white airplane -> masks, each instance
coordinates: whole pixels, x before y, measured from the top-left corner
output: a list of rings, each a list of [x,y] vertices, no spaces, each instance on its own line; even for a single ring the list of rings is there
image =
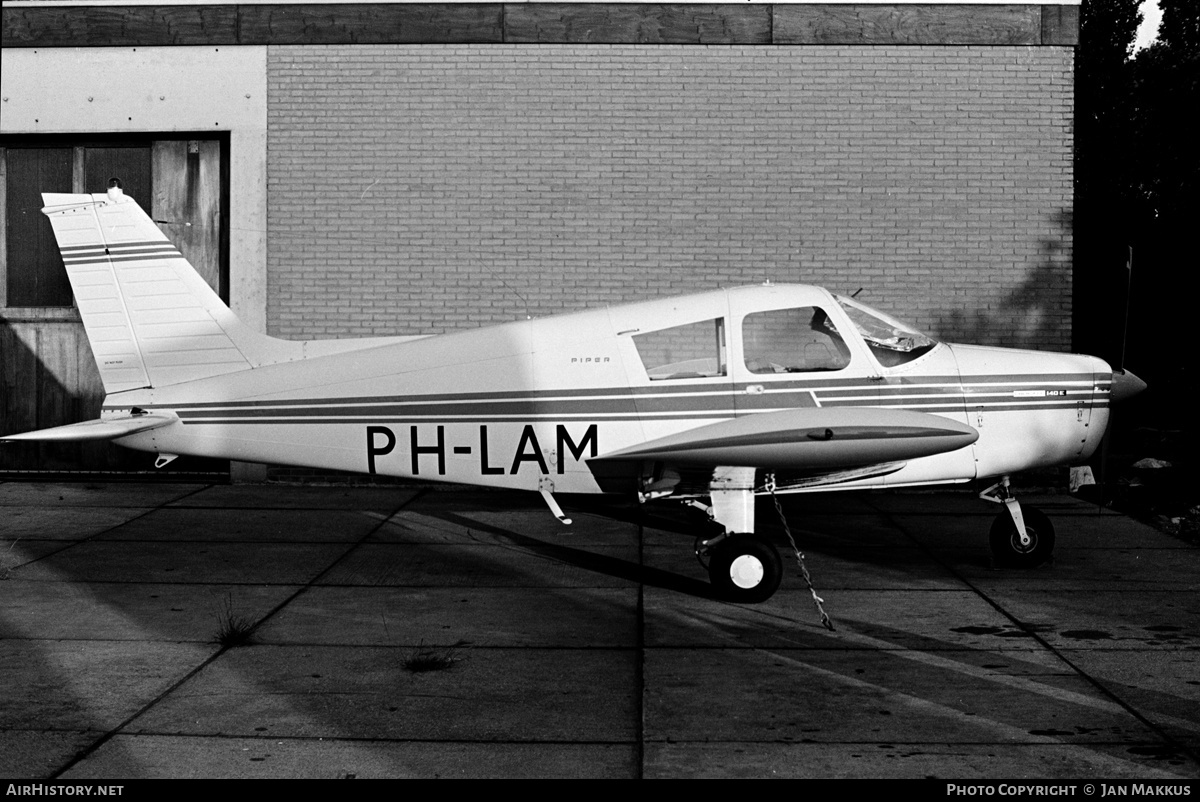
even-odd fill
[[[252,331],[228,309],[136,202],[115,186],[105,194],[42,195],[107,394],[100,419],[12,436],[2,440],[108,440],[157,455],[158,468],[182,454],[539,491],[556,517],[568,523],[553,493],[628,493],[641,499],[674,498],[702,507],[724,531],[697,544],[718,595],[739,602],[769,599],[781,582],[782,564],[776,547],[755,532],[755,495],[955,483],[991,477],[1000,479],[981,496],[1006,504],[992,528],[991,545],[997,562],[1027,567],[1048,559],[1054,531],[1045,516],[1011,496],[1007,476],[1023,469],[1083,462],[1094,452],[1108,423],[1110,403],[1145,388],[1139,379],[1094,357],[942,343],[854,300],[809,285],[739,287],[435,336],[294,342]]]

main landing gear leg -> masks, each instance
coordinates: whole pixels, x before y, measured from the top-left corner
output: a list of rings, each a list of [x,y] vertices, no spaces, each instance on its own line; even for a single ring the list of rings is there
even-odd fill
[[[1038,509],[1030,505],[1022,506],[1011,492],[1009,476],[1004,476],[1000,481],[980,493],[980,498],[1005,505],[1005,509],[994,520],[990,533],[990,545],[994,561],[999,567],[1030,568],[1038,566],[1052,558],[1055,541],[1055,533],[1050,520]]]
[[[751,468],[717,468],[710,486],[712,517],[725,531],[716,537],[698,542],[697,554],[702,560],[707,559],[710,580],[717,595],[726,600],[743,603],[757,603],[769,599],[779,587],[782,577],[782,562],[776,547],[765,538],[755,533],[754,493],[755,471]]]

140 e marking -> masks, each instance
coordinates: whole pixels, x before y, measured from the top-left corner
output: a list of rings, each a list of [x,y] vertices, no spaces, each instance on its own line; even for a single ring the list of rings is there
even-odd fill
[[[410,425],[409,432],[411,467],[412,476],[420,475],[421,457],[436,457],[438,475],[446,475],[446,450],[445,425],[437,425],[435,438],[428,439],[428,429],[422,436],[417,425]],[[565,474],[564,454],[569,452],[576,461],[584,458],[584,449],[588,449],[588,458],[598,455],[598,426],[592,423],[577,442],[563,424],[556,425],[556,474]],[[506,472],[516,475],[522,464],[527,462],[536,464],[543,475],[551,472],[532,424],[527,424],[523,429]],[[398,444],[396,434],[389,426],[375,425],[366,427],[366,449],[369,473],[376,474],[376,458],[390,454]],[[457,455],[479,454],[479,470],[481,475],[505,474],[507,468],[502,464],[492,464],[489,450],[488,425],[480,424],[477,445],[454,445],[451,450]]]

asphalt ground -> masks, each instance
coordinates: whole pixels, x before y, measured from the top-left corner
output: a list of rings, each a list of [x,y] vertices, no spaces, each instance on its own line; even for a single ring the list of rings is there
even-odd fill
[[[562,499],[575,524],[562,527],[536,495],[451,489],[129,484],[0,484],[0,777],[81,780],[156,778],[520,777],[1067,778],[1167,782],[1200,778],[1200,555],[1195,547],[1112,512],[1103,513],[1068,496],[1029,497],[1057,524],[1055,564],[1027,571],[993,568],[986,533],[997,508],[966,493],[864,493],[790,497],[785,507],[835,631],[824,629],[793,557],[780,591],[764,605],[738,606],[714,600],[691,545],[702,526],[684,510],[641,511]],[[769,501],[759,509],[760,529],[787,545]],[[246,644],[220,645],[221,631],[253,628]]]

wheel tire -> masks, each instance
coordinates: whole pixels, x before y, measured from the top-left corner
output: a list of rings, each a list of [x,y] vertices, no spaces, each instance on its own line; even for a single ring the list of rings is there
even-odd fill
[[[1051,558],[1055,543],[1055,534],[1054,529],[1048,517],[1035,507],[1021,505],[1026,531],[1032,542],[1027,546],[1021,545],[1015,524],[1007,510],[1000,513],[993,522],[990,534],[990,545],[993,556],[997,565],[1014,568],[1032,568],[1043,564]]]
[[[714,547],[710,555],[709,570],[711,584],[720,598],[737,603],[760,603],[770,598],[778,588],[782,579],[782,562],[777,549],[770,543],[757,535],[739,534],[723,540]]]

